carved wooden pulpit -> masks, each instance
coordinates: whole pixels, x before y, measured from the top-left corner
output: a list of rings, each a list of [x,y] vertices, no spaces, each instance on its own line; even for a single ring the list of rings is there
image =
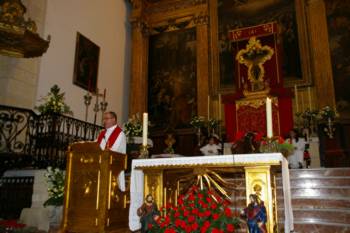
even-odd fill
[[[68,151],[66,177],[66,186],[62,227],[64,232],[84,233],[88,232],[93,233],[112,232],[118,228],[126,227],[128,222],[127,218],[128,214],[127,197],[125,192],[120,191],[118,181],[118,177],[122,170],[126,169],[127,155],[109,151],[102,151],[97,143],[93,142],[82,142],[71,144]]]

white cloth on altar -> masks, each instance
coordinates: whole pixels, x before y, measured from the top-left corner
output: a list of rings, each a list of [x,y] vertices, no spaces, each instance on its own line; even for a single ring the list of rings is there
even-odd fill
[[[129,227],[133,232],[141,228],[140,219],[137,215],[137,209],[143,204],[144,190],[144,174],[142,169],[137,169],[137,167],[151,167],[163,165],[181,165],[185,164],[198,165],[203,165],[216,163],[217,164],[237,163],[248,162],[254,163],[255,162],[267,162],[276,161],[281,162],[282,166],[283,189],[285,212],[285,232],[289,232],[294,229],[293,220],[293,215],[291,201],[289,173],[287,160],[279,153],[271,153],[267,154],[241,154],[237,155],[203,156],[155,159],[140,159],[132,161],[132,168],[130,188],[130,198],[129,221]]]

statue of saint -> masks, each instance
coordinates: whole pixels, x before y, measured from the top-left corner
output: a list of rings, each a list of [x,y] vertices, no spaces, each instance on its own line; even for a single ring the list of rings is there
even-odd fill
[[[266,223],[267,221],[267,216],[266,209],[263,202],[260,199],[257,194],[250,194],[249,198],[250,200],[248,207],[243,210],[242,211],[242,217],[246,218],[248,229],[249,229],[249,233],[267,233]]]
[[[153,198],[151,194],[148,194],[146,197],[145,201],[139,209],[138,207],[137,213],[139,217],[140,215],[141,229],[141,233],[147,233],[149,230],[149,224],[156,224],[155,220],[156,221],[160,216],[160,212],[158,210],[157,206],[154,202]]]
[[[176,141],[174,137],[173,138],[173,134],[169,133],[167,133],[167,137],[166,137],[165,141],[164,141],[167,146],[167,148],[163,151],[166,153],[170,154],[174,154],[175,152],[173,146],[174,145]]]

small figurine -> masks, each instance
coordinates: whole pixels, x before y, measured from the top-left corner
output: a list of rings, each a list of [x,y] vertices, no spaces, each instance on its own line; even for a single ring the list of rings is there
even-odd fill
[[[266,223],[267,221],[267,216],[266,209],[264,205],[264,202],[260,200],[260,198],[255,194],[250,194],[249,198],[250,200],[248,207],[243,210],[242,209],[241,216],[246,219],[249,231],[249,233],[267,233]]]
[[[173,136],[173,134],[169,133],[167,133],[167,137],[166,137],[165,141],[164,141],[167,146],[167,148],[163,151],[166,153],[170,154],[174,154],[175,152],[173,146],[174,145],[176,141]]]
[[[156,224],[155,220],[156,221],[160,216],[160,212],[158,210],[157,206],[154,202],[153,198],[151,194],[148,194],[146,197],[144,204],[137,210],[137,214],[140,218],[141,226],[141,233],[145,233],[149,232],[148,226],[150,225],[148,224]]]
[[[304,152],[303,156],[305,163],[305,167],[308,168],[311,166],[311,158],[310,154],[308,150],[309,148],[309,144],[307,144],[306,143]]]

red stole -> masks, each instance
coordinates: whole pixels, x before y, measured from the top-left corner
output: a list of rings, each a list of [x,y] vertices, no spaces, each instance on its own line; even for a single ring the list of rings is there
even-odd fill
[[[106,142],[105,150],[106,149],[108,150],[112,147],[119,135],[122,131],[122,130],[118,125],[113,131]],[[106,132],[106,130],[103,130],[99,135],[97,141],[100,144],[105,136]]]

